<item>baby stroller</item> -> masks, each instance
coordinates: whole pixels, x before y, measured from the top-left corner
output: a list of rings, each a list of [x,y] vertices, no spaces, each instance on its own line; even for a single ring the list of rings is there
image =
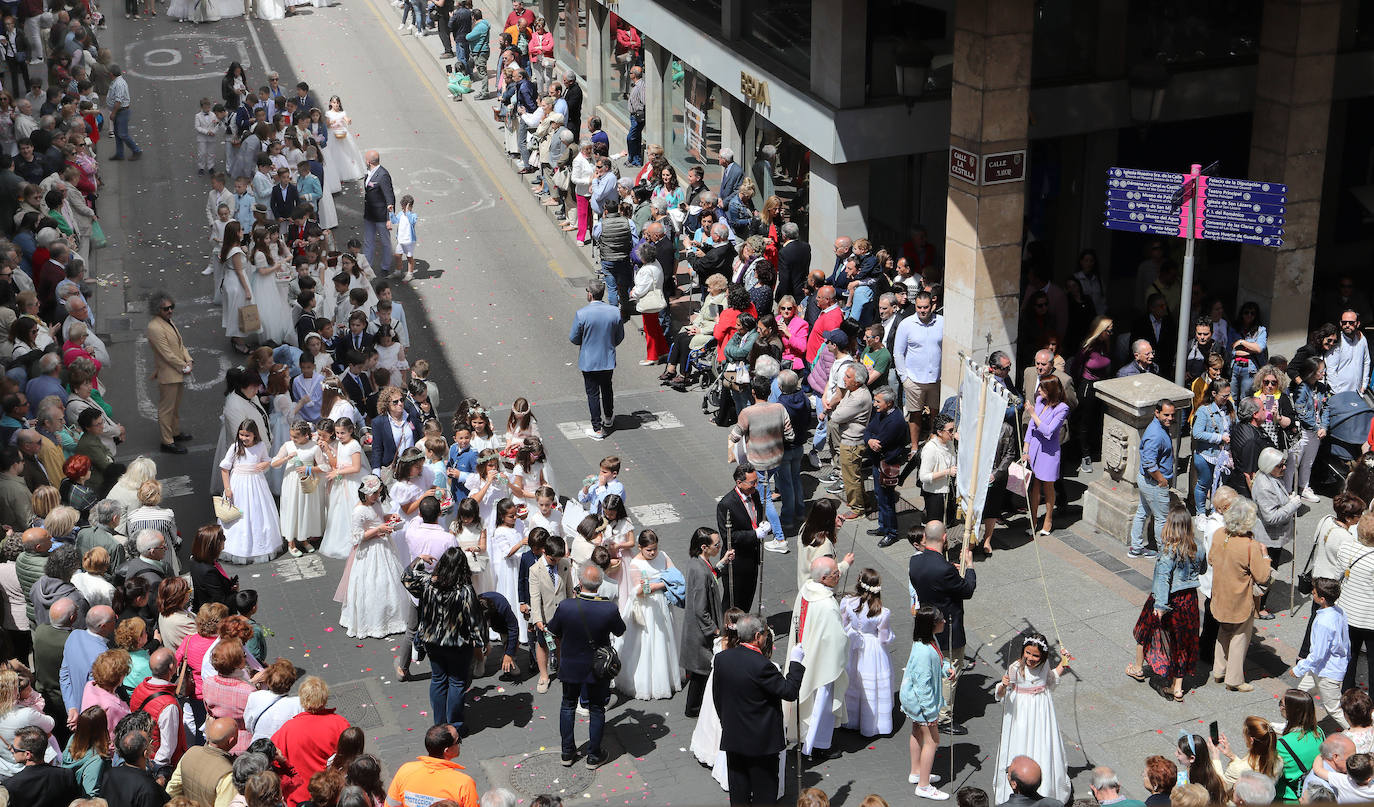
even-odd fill
[[[1348,471],[1350,462],[1361,455],[1361,446],[1369,435],[1370,425],[1374,418],[1374,410],[1358,392],[1349,391],[1333,394],[1327,402],[1329,414],[1328,432],[1322,450],[1326,454],[1320,466],[1329,470],[1331,475],[1322,482],[1341,485]]]

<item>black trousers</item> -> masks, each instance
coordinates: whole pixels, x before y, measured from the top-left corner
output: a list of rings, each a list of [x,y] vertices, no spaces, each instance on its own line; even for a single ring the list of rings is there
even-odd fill
[[[686,702],[684,715],[689,718],[694,718],[698,717],[703,702],[705,689],[709,677],[709,673],[688,673],[688,681],[686,689]]]
[[[1367,676],[1370,681],[1374,681],[1374,630],[1358,628],[1352,626],[1348,628],[1350,640],[1350,654],[1347,670],[1342,687],[1343,691],[1356,686],[1357,668],[1362,648],[1365,654]]]
[[[445,11],[436,11],[431,15],[435,21],[443,52],[453,52],[451,34],[449,27],[450,14]]]
[[[1219,624],[1213,615],[1210,606],[1210,597],[1205,600],[1199,643],[1199,658],[1209,663],[1214,660],[1216,643],[1219,632]]]
[[[729,792],[729,804],[734,805],[772,805],[777,803],[778,781],[778,754],[772,754],[757,756],[726,752],[726,756]]]
[[[604,425],[614,427],[613,369],[600,371],[583,371],[584,387],[587,398],[592,429],[600,431]]]
[[[759,558],[757,549],[747,552],[738,549],[732,572],[727,571],[722,579],[722,613],[733,607],[737,607],[746,612],[751,611],[757,585]]]

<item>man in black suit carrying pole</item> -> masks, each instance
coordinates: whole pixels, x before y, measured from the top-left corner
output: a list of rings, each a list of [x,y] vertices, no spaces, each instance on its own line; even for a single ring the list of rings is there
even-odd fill
[[[761,617],[748,613],[737,621],[736,628],[742,643],[717,654],[714,660],[714,703],[721,720],[721,748],[726,754],[731,805],[772,805],[778,802],[778,755],[785,747],[782,701],[797,701],[805,669],[802,664],[805,653],[799,644],[789,656],[791,662],[786,677],[770,660],[773,644],[772,633]]]
[[[922,544],[909,562],[909,581],[922,607],[929,606],[938,609],[945,617],[945,630],[936,636],[941,651],[953,668],[953,674],[942,682],[945,704],[938,716],[939,732],[960,737],[968,733],[966,728],[954,722],[952,712],[958,682],[963,670],[966,640],[964,624],[964,601],[972,598],[976,588],[976,572],[971,566],[971,540],[964,540],[962,551],[967,571],[961,575],[960,568],[946,559],[948,544],[945,526],[940,520],[933,520],[925,524]]]
[[[726,543],[726,549],[736,551],[735,560],[723,586],[722,612],[736,606],[746,612],[750,610],[756,590],[761,560],[761,542],[771,534],[771,526],[766,516],[763,503],[757,489],[759,475],[752,465],[746,462],[737,465],[733,471],[734,487],[719,499],[716,510],[718,531]]]
[[[381,166],[379,153],[375,150],[368,150],[364,156],[367,169],[364,197],[364,254],[379,276],[384,277],[389,274],[392,256],[390,233],[391,228],[390,215],[395,211],[395,196],[391,178],[387,170]],[[380,240],[381,256],[379,260],[374,258],[374,248]]]

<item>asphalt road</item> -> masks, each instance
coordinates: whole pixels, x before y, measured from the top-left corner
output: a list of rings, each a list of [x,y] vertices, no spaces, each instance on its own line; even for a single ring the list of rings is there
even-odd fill
[[[378,148],[400,194],[416,196],[421,266],[414,283],[395,292],[411,324],[411,358],[431,361],[445,419],[461,396],[476,395],[502,423],[514,396],[530,398],[564,494],[606,454],[620,454],[633,520],[661,533],[667,554],[681,562],[693,527],[714,522],[715,499],[730,487],[724,433],[701,417],[699,396],[668,392],[656,384],[657,369],[638,367],[643,337],[628,333],[616,375],[618,430],[604,444],[585,439],[586,407],[567,331],[590,271],[586,258],[555,229],[492,140],[489,103],[447,101],[434,38],[398,37],[396,10],[376,0],[348,0],[345,4],[270,23],[233,20],[197,27],[160,17],[140,24],[115,18],[106,37],[130,71],[135,137],[146,151],[140,163],[105,163],[111,185],[100,204],[111,246],[97,256],[99,330],[108,336],[117,372],[105,376],[118,417],[130,430],[121,458],[152,451],[185,531],[212,518],[207,483],[213,471],[225,372],[238,357],[229,352],[203,269],[210,253],[203,213],[208,181],[195,175],[192,120],[199,98],[219,96],[219,80],[230,59],[245,63],[256,85],[270,66],[288,87],[304,79],[318,98],[341,95],[362,149]],[[1144,755],[1168,751],[1175,730],[1220,717],[1236,732],[1244,714],[1271,714],[1281,680],[1260,681],[1251,697],[1207,688],[1183,705],[1168,703],[1119,674],[1131,651],[1129,632],[1148,583],[1149,565],[1122,563],[1123,550],[1101,535],[1065,531],[1032,545],[1018,520],[1007,533],[1009,550],[978,566],[981,586],[968,611],[969,654],[978,660],[959,690],[958,713],[970,731],[955,742],[952,778],[948,739],[935,763],[947,782],[992,788],[1002,716],[989,692],[1029,628],[1060,635],[1075,654],[1075,673],[1056,695],[1060,723],[1081,796],[1090,763],[1115,765],[1135,798]],[[557,766],[557,690],[538,696],[532,680],[501,680],[489,675],[476,681],[468,717],[474,730],[461,757],[481,788],[509,785],[524,797],[555,791],[586,804],[724,804],[726,797],[687,751],[693,722],[681,717],[681,701],[612,702],[607,735],[613,761],[594,774]],[[391,769],[422,751],[420,735],[430,723],[426,682],[395,682],[390,663],[401,639],[353,641],[337,626],[338,606],[330,599],[344,564],[313,556],[238,569],[244,584],[262,592],[261,621],[275,631],[268,650],[331,682],[339,709],[369,731],[369,747]],[[183,406],[184,428],[196,435],[185,458],[156,453],[155,388],[148,379],[142,296],[156,288],[171,290],[196,366]],[[824,787],[835,804],[856,804],[870,791],[904,802],[907,724],[898,716],[894,737],[869,741],[838,731],[839,758],[805,768],[803,785]],[[896,677],[906,661],[910,623],[903,582],[909,549],[902,544],[878,552],[863,523],[846,527],[840,543],[884,575],[896,638],[891,650]],[[795,556],[766,556],[762,606],[782,631],[795,593]],[[1251,656],[1273,675],[1291,657],[1303,627],[1300,617],[1269,623],[1266,649]],[[361,188],[353,182],[337,198],[340,240],[360,235]]]

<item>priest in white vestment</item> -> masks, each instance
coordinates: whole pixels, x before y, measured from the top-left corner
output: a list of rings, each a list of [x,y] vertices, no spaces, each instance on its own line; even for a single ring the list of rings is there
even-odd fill
[[[809,579],[802,588],[794,605],[789,638],[789,652],[800,643],[805,652],[806,664],[798,701],[801,725],[802,752],[809,755],[816,750],[830,748],[834,728],[846,721],[844,696],[848,686],[847,667],[849,639],[842,626],[839,605],[833,588],[840,583],[840,571],[834,558],[825,555],[814,561],[809,568]],[[789,740],[797,737],[797,711],[786,709],[785,719]]]

